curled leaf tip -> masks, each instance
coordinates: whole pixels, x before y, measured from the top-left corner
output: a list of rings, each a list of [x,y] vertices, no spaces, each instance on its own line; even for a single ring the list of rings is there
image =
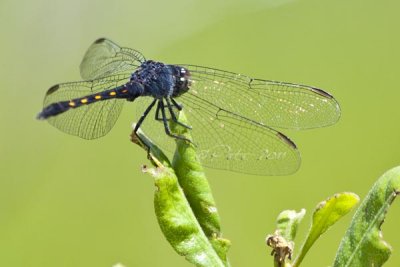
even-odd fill
[[[167,157],[160,148],[153,143],[150,138],[145,135],[143,131],[139,128],[137,132],[136,133],[134,129],[136,124],[132,124],[133,130],[131,134],[131,142],[139,146],[146,151],[148,159],[151,161],[154,166],[161,167],[167,166],[169,167],[171,165]]]
[[[306,212],[306,210],[301,208],[300,212],[296,212],[295,210],[285,210],[280,213],[277,218],[277,232],[286,239],[290,241],[293,241],[297,233],[298,226],[302,220]]]

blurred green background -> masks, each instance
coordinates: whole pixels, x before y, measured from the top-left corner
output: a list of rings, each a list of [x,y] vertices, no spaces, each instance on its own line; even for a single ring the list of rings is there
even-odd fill
[[[249,75],[253,77],[309,84],[324,88],[337,98],[342,108],[342,117],[338,124],[328,128],[299,132],[283,131],[297,143],[303,156],[300,172],[288,177],[261,177],[206,169],[221,215],[224,235],[233,242],[229,255],[232,266],[272,266],[272,259],[264,242],[265,235],[274,231],[276,217],[281,210],[306,208],[308,213],[300,229],[299,241],[307,230],[312,210],[318,202],[337,192],[352,191],[364,197],[377,178],[388,169],[399,164],[400,132],[399,86],[400,38],[399,1],[345,0],[332,1],[318,0],[275,0],[219,1],[214,0],[126,1],[53,0],[21,1],[1,0],[0,5],[1,45],[0,82],[1,93],[0,186],[0,266],[18,267],[23,266],[108,266],[120,262],[127,266],[191,266],[175,253],[161,234],[153,210],[153,182],[151,177],[141,173],[140,166],[149,163],[143,151],[128,141],[136,103],[126,105],[120,119],[109,135],[98,140],[88,141],[64,134],[44,122],[35,120],[35,116],[41,110],[43,97],[48,87],[60,82],[79,80],[78,66],[86,49],[97,37],[108,37],[121,45],[138,49],[147,57],[170,63],[189,63],[215,67]],[[342,236],[351,219],[349,215],[321,238],[305,259],[303,266],[327,266],[331,264]],[[396,250],[386,266],[400,266],[399,203],[395,202],[383,227],[384,237]]]

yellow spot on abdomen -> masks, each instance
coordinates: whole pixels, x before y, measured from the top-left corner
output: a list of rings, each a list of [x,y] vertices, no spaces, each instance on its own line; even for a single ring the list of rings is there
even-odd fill
[[[71,107],[72,107],[76,106],[75,102],[71,101],[69,103],[70,108]]]
[[[117,92],[113,91],[108,94],[111,96],[115,96],[117,94],[115,93]]]
[[[83,104],[84,104],[88,102],[88,99],[86,98],[84,98],[79,101]]]
[[[100,95],[96,95],[95,98],[97,100],[101,99],[101,96]]]

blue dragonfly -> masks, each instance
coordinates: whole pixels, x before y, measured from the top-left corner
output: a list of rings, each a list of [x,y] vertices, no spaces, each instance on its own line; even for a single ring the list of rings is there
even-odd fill
[[[63,132],[86,139],[94,139],[106,135],[115,124],[126,101],[135,102],[137,123],[134,130],[135,134],[140,127],[148,134],[157,145],[169,151],[174,150],[174,139],[182,137],[171,132],[168,121],[172,120],[191,130],[193,140],[187,140],[197,145],[199,158],[205,166],[214,168],[259,175],[287,175],[296,172],[300,166],[301,158],[295,143],[275,128],[301,130],[328,126],[337,122],[341,114],[339,104],[332,95],[321,89],[311,86],[268,80],[256,79],[243,75],[212,68],[186,64],[168,64],[146,59],[138,50],[122,47],[108,39],[102,38],[95,41],[88,49],[80,65],[80,73],[83,81],[57,84],[47,91],[44,101],[44,108],[38,115],[38,119],[44,119]],[[190,124],[189,126],[179,122],[177,113],[183,108]]]

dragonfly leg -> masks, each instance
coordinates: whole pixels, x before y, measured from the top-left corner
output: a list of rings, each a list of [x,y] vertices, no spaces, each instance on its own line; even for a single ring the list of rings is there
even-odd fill
[[[134,133],[138,138],[145,147],[146,145],[148,153],[150,152],[150,147],[144,142],[143,141],[137,133],[138,130],[141,125],[146,117],[149,113],[155,104],[157,100],[158,99],[154,99],[151,103],[146,109],[143,114],[140,118],[136,124],[135,128],[134,129]]]
[[[155,115],[155,120],[160,121],[164,120],[162,119],[164,118],[160,117],[160,113],[161,107],[160,103],[162,102],[158,101],[156,110]]]
[[[192,127],[182,123],[178,121],[178,120],[175,113],[174,112],[172,108],[172,106],[170,100],[171,99],[166,98],[167,106],[172,119],[174,122],[188,129],[192,129]],[[171,100],[173,100],[172,97]]]
[[[191,140],[188,139],[184,137],[171,133],[166,116],[164,103],[162,99],[159,101],[161,108],[160,108],[161,110],[164,127],[166,134],[177,139],[183,140],[187,141],[191,143]]]
[[[183,109],[183,106],[175,101],[173,98],[170,98],[174,106],[180,111]]]

